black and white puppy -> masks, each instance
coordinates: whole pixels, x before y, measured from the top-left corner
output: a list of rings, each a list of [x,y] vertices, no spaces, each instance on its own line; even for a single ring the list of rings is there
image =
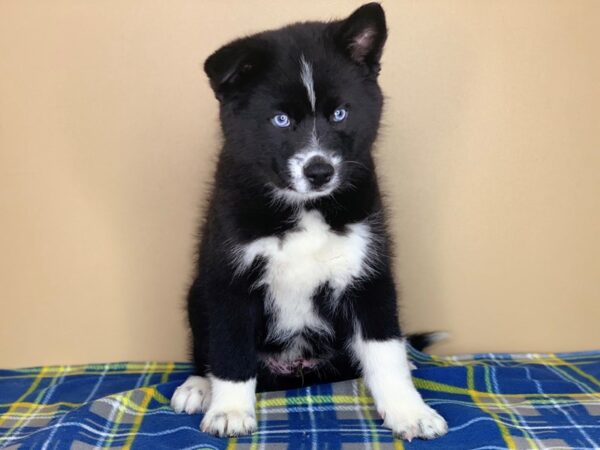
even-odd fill
[[[200,429],[216,435],[242,435],[255,431],[255,391],[296,387],[363,376],[385,425],[401,438],[434,438],[447,432],[445,420],[425,404],[412,382],[405,346],[398,322],[396,297],[382,203],[371,151],[378,131],[383,99],[377,80],[387,30],[384,13],[378,3],[365,4],[344,21],[300,23],[233,41],[209,56],[204,67],[220,105],[220,117],[224,141],[217,165],[214,187],[202,229],[196,277],[188,295],[188,312],[193,338],[193,356],[196,372],[175,391],[171,403],[176,412],[205,412]]]

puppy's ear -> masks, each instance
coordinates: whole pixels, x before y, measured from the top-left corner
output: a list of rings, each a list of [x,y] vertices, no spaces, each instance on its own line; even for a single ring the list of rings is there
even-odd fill
[[[267,43],[261,39],[253,38],[244,38],[232,42],[221,48],[208,57],[204,64],[204,68],[216,97],[220,102],[228,96],[239,92],[246,87],[264,71],[269,61],[269,52]]]
[[[366,66],[377,73],[379,69],[379,62],[383,51],[383,47],[387,37],[387,31],[384,11],[380,4],[376,3],[369,3],[360,7],[346,19],[340,22],[336,22],[337,28],[334,34],[334,38],[337,46],[351,59],[358,64]]]

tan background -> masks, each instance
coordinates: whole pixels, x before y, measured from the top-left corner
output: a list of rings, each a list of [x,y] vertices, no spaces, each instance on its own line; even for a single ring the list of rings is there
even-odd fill
[[[200,66],[210,52],[233,37],[296,20],[346,16],[360,1],[98,1],[3,1],[0,5],[0,367],[121,360],[179,360],[186,357],[183,299],[189,279],[198,211],[210,175],[218,140],[217,107]],[[399,247],[397,273],[404,294],[403,315],[407,330],[445,329],[454,333],[451,341],[436,348],[438,352],[583,350],[600,347],[600,82],[600,2],[594,1],[384,1],[390,30],[381,81],[388,99],[378,154],[393,216],[392,230]]]

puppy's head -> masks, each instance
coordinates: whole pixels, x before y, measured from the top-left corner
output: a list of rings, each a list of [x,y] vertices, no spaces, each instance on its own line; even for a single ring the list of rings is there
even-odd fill
[[[234,41],[216,51],[206,61],[204,67],[220,105],[221,122],[229,159],[246,167],[249,176],[272,189],[275,195],[293,202],[300,202],[324,196],[352,186],[353,180],[369,169],[370,149],[377,133],[383,100],[377,81],[379,63],[387,33],[384,12],[379,4],[371,3],[361,7],[345,20],[327,23],[315,22],[294,24],[281,29],[264,32]]]

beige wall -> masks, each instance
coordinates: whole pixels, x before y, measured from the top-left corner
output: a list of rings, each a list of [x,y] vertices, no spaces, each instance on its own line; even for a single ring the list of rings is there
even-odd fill
[[[183,359],[186,354],[183,299],[190,273],[195,226],[218,141],[217,108],[201,69],[203,58],[230,38],[299,19],[317,19],[347,15],[360,1],[108,1],[104,2],[3,0],[0,11],[0,366],[154,359]],[[407,330],[447,329],[454,338],[436,349],[441,352],[496,351],[563,351],[600,347],[600,63],[600,1],[386,1],[390,32],[381,81],[388,98],[378,152],[393,217],[392,230],[399,248],[397,272],[404,296],[403,317]]]

